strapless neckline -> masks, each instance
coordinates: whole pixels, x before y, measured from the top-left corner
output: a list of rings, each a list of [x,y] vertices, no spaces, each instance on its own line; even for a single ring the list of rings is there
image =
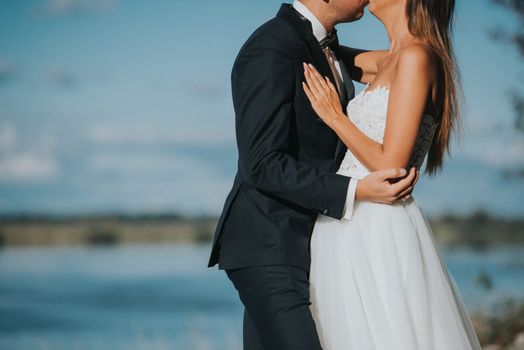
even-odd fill
[[[382,144],[386,126],[387,114],[390,91],[389,87],[378,84],[372,90],[368,90],[370,85],[366,83],[366,87],[349,102],[347,106],[348,118],[354,123],[356,127],[374,141]],[[422,119],[419,130],[419,134],[415,143],[409,165],[420,169],[429,150],[437,125],[431,115],[426,113]],[[346,154],[339,168],[338,173],[357,178],[363,178],[370,172],[355,156],[349,149]]]
[[[385,92],[389,93],[390,91],[389,87],[378,84],[377,85],[374,89],[370,90],[368,90],[371,84],[367,83],[363,90],[362,89],[361,94],[365,95],[366,94],[370,94],[378,92]]]

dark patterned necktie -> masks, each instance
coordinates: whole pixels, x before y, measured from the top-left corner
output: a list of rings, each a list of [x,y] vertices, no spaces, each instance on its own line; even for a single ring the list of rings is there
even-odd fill
[[[340,96],[344,96],[342,95],[345,94],[344,84],[341,76],[336,67],[335,62],[337,59],[335,53],[338,50],[339,46],[338,38],[336,28],[326,36],[326,37],[319,42],[319,44],[327,60],[334,78],[336,82],[334,82]]]
[[[332,72],[339,95],[340,96],[345,99],[346,92],[342,78],[336,67],[333,61],[337,60],[335,53],[339,48],[339,44],[338,37],[336,29],[333,29],[326,37],[318,42],[328,62],[330,68]],[[311,22],[301,14],[295,8],[295,12],[303,22],[308,23],[308,24],[311,31]]]
[[[339,47],[339,44],[338,37],[336,29],[333,29],[326,37],[319,42],[320,47],[323,49],[329,47],[332,51],[336,53]]]

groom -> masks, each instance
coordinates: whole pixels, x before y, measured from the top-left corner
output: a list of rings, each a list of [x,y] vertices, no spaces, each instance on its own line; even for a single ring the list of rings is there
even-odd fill
[[[310,310],[308,273],[310,262],[309,246],[311,233],[318,213],[338,219],[351,219],[354,200],[393,203],[409,195],[415,182],[416,174],[413,168],[408,176],[395,183],[388,181],[405,175],[405,170],[397,169],[375,172],[360,181],[335,174],[347,149],[334,132],[316,115],[302,89],[303,76],[303,62],[312,63],[325,76],[336,83],[343,107],[354,95],[354,87],[345,67],[337,58],[338,44],[334,24],[359,20],[368,1],[362,0],[303,0],[288,4],[283,4],[276,17],[258,28],[241,48],[232,70],[232,90],[236,121],[236,133],[239,156],[237,172],[232,189],[227,198],[216,231],[208,267],[218,264],[220,269],[224,269],[237,290],[244,307],[244,349],[291,350],[319,350],[321,346]]]

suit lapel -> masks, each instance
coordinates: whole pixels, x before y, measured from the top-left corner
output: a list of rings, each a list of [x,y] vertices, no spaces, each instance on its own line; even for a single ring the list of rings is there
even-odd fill
[[[341,60],[339,61],[343,80],[344,80],[344,84],[346,91],[347,97],[346,101],[349,102],[354,96],[355,88],[350,75],[344,63]]]
[[[315,62],[311,62],[323,76],[328,76],[331,81],[334,81],[334,78],[326,58],[318,42],[313,33],[311,23],[306,19],[297,11],[293,7],[291,4],[282,4],[282,5],[276,17],[281,17],[287,20],[295,30],[301,39],[306,43]]]
[[[316,67],[319,72],[323,76],[328,76],[331,82],[335,83],[335,80],[327,59],[319,45],[317,40],[313,35],[313,39],[307,42],[309,49],[311,53],[314,58]]]
[[[354,85],[347,69],[343,62],[339,60],[341,72],[345,87],[346,93],[343,104],[343,110],[346,115],[347,113],[347,105],[352,98],[353,100],[355,89]],[[335,166],[338,167],[342,160],[345,155],[347,148],[343,142],[339,138],[337,144],[335,155]]]
[[[329,64],[317,40],[313,34],[311,23],[306,19],[301,16],[301,14],[294,9],[291,4],[282,4],[277,16],[283,18],[295,29],[301,40],[306,43],[314,60],[313,64],[315,65],[320,74],[327,77],[333,82],[335,81]],[[346,106],[348,102],[354,95],[354,87],[346,68],[341,63],[341,70],[343,75],[344,85],[346,92],[346,96],[340,96],[341,102],[344,112],[346,111]],[[334,155],[334,162],[333,171],[336,171],[342,157],[344,156],[346,148],[338,137],[337,146]]]

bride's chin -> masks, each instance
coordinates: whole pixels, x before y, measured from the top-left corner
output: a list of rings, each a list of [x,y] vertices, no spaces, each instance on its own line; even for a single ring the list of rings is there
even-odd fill
[[[375,2],[375,1],[372,0],[368,2],[368,6],[367,7],[369,12],[375,16],[376,16],[375,12],[377,5]]]

